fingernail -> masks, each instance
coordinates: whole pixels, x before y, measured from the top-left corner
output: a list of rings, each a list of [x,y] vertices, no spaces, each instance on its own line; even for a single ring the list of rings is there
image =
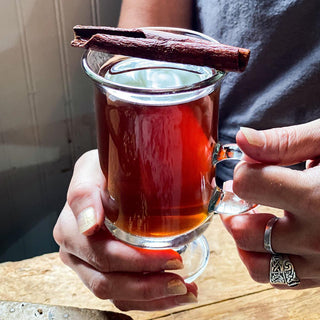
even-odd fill
[[[183,305],[192,303],[196,303],[198,302],[197,298],[193,293],[189,292],[185,295],[181,296],[177,296],[175,299],[176,303],[179,305]]]
[[[172,280],[167,283],[167,293],[170,295],[183,295],[187,293],[187,288],[185,284],[180,280],[176,279]]]
[[[243,127],[239,128],[246,138],[249,144],[255,146],[260,147],[264,146],[265,142],[265,140],[264,135],[260,132],[251,128]]]
[[[165,263],[164,268],[166,270],[170,270],[183,269],[184,266],[182,262],[178,259],[171,259],[173,260],[169,260]]]
[[[79,232],[84,234],[96,227],[97,221],[96,222],[96,217],[94,209],[91,207],[89,207],[80,212],[81,213],[77,216],[77,220]]]

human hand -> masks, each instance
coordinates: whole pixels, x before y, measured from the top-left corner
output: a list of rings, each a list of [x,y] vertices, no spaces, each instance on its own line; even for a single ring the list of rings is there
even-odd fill
[[[284,215],[274,225],[272,233],[272,247],[275,252],[288,255],[301,282],[296,288],[300,289],[320,286],[320,273],[319,269],[320,261],[320,167],[320,119],[302,125],[259,131],[246,128],[239,131],[237,135],[237,143],[246,155],[243,161],[236,166],[234,174],[233,190],[241,198],[248,201],[284,210]],[[232,216],[221,216],[226,227],[235,240],[241,258],[253,279],[263,283],[269,282],[269,267],[271,255],[263,248],[265,225],[274,216],[268,213],[259,213],[257,214],[244,214]],[[283,167],[283,165],[290,165],[307,160],[305,171],[299,171]],[[276,288],[288,288],[287,286],[276,284]]]
[[[74,270],[87,287],[98,297],[102,299],[111,299],[116,307],[124,311],[136,309],[148,311],[165,309],[192,302],[196,302],[197,288],[195,284],[186,284],[181,277],[176,274],[162,271],[179,269],[183,267],[180,255],[173,250],[154,251],[132,247],[121,242],[113,237],[104,225],[104,210],[113,210],[104,191],[106,182],[100,168],[97,151],[93,150],[85,154],[77,161],[67,195],[67,202],[60,215],[54,229],[54,237],[60,248],[60,256],[63,262]]]

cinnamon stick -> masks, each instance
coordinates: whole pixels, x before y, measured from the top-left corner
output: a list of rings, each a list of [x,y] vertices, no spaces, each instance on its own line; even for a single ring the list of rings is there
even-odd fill
[[[96,34],[103,34],[119,36],[123,36],[135,38],[143,38],[165,40],[174,40],[194,42],[204,42],[204,40],[199,38],[191,37],[175,33],[158,30],[154,29],[143,28],[130,28],[132,29],[124,28],[119,28],[104,26],[90,26],[76,25],[73,29],[75,38],[84,40],[88,40]]]
[[[199,39],[167,32],[145,29],[128,29],[105,27],[75,26],[74,29],[75,38],[71,43],[72,46],[110,53],[156,60],[188,64],[211,67],[219,70],[241,72],[245,70],[250,56],[250,50]]]
[[[119,36],[123,36],[135,38],[147,38],[146,34],[145,33],[142,29],[133,28],[131,29],[119,28],[104,26],[89,26],[77,25],[73,27],[73,30],[75,38],[84,40],[88,40],[93,36],[96,34],[105,34]]]

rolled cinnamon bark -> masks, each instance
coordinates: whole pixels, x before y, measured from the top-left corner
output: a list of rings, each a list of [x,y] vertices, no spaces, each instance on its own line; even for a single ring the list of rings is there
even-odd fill
[[[167,32],[157,31],[146,29],[125,29],[104,27],[76,26],[74,29],[75,37],[71,44],[72,46],[110,53],[156,60],[188,64],[211,67],[219,70],[240,72],[244,71],[248,63],[250,54],[250,50],[217,43]]]
[[[77,25],[73,27],[73,30],[75,38],[84,40],[88,40],[93,36],[96,34],[105,34],[119,36],[123,36],[135,38],[147,38],[146,34],[145,33],[142,29],[134,28],[131,29],[119,28],[103,26],[89,26]]]

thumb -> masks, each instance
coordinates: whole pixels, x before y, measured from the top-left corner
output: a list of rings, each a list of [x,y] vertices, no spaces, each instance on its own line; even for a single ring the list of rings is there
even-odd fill
[[[320,145],[320,119],[300,125],[258,131],[250,128],[241,128],[236,137],[238,145],[245,154],[244,160],[246,160],[246,155],[249,161],[255,160],[254,161],[270,164],[292,165],[310,159],[314,159],[320,156],[320,148],[316,147]]]
[[[98,152],[94,150],[86,153],[79,158],[74,167],[73,175],[69,187],[67,195],[67,201],[77,221],[79,231],[85,235],[92,235],[103,225],[104,219],[104,213],[102,195],[101,189],[104,189],[105,179],[99,165]]]

